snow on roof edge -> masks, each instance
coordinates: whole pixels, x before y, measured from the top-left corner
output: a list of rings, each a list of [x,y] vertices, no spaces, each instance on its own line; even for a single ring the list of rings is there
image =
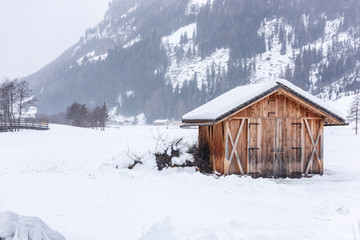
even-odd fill
[[[274,81],[269,81],[256,84],[247,85],[241,86],[236,87],[226,92],[212,100],[202,105],[188,113],[182,116],[183,121],[215,121],[220,118],[227,114],[240,109],[239,107],[246,103],[250,102],[255,99],[260,95],[279,85]]]
[[[342,113],[337,110],[320,99],[319,99],[288,81],[284,79],[278,79],[278,80],[249,85],[241,86],[234,88],[212,100],[189,112],[182,117],[182,122],[213,122],[218,121],[248,105],[252,102],[264,96],[281,87],[291,92],[297,96],[305,100],[341,122],[345,124],[345,119]],[[229,102],[227,107],[220,104],[224,101]],[[244,97],[240,94],[246,95]]]
[[[292,91],[296,95],[300,95],[300,97],[311,103],[326,113],[334,117],[344,123],[346,122],[345,117],[342,112],[331,106],[326,102],[322,100],[307,92],[288,81],[284,79],[279,79],[275,81],[280,85],[284,86]]]

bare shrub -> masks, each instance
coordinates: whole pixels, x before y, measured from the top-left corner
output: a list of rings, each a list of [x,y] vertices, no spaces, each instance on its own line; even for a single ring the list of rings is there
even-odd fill
[[[180,139],[175,139],[169,144],[167,144],[167,148],[166,146],[163,151],[155,153],[156,162],[158,169],[158,170],[162,170],[163,168],[172,167],[173,165],[171,159],[174,157],[179,157],[180,155],[180,151],[177,146],[178,146],[183,139],[182,138]]]
[[[202,173],[211,173],[213,172],[213,168],[211,163],[210,160],[210,149],[208,144],[204,143],[200,144],[194,144],[188,151],[188,153],[192,154],[194,158],[194,165],[197,166],[198,170]]]
[[[130,164],[129,164],[127,168],[129,169],[133,169],[137,164],[143,164],[141,158],[142,157],[139,157],[136,153],[132,152],[129,149],[127,153],[128,158],[129,158],[134,162]]]

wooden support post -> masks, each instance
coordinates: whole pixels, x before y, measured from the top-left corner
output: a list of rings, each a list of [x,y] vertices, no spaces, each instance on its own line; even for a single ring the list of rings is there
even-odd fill
[[[250,150],[249,152],[250,144],[250,120],[248,117],[247,122],[247,164],[246,173],[249,174],[250,168],[249,164],[250,162],[249,163],[250,157]]]
[[[304,123],[304,119],[301,119],[301,149],[300,157],[301,165],[301,173],[304,174],[305,172],[305,153],[304,155],[305,151],[305,132]]]
[[[321,162],[320,175],[323,175],[324,167],[324,124],[321,120],[320,125],[321,136],[320,147],[320,160]]]
[[[230,122],[226,121],[224,130],[225,132],[225,151],[224,168],[224,174],[226,175],[228,174],[229,166],[230,165],[229,162],[229,138],[227,129],[229,128],[229,123]]]

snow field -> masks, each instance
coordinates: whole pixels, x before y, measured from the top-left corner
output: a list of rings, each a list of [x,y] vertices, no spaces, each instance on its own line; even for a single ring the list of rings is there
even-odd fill
[[[159,133],[170,137],[182,137],[191,142],[197,139],[197,130],[166,127],[134,126],[125,126],[118,129],[108,129],[104,132],[58,125],[51,125],[51,130],[43,132],[27,131],[0,134],[0,211],[14,211],[21,215],[35,216],[40,218],[53,229],[60,232],[67,240],[98,239],[228,239],[232,238],[237,239],[353,239],[353,227],[360,215],[360,138],[354,134],[350,127],[338,127],[326,128],[325,137],[325,175],[299,179],[256,179],[235,176],[219,177],[197,173],[192,168],[182,169],[169,169],[159,172],[154,168],[153,159],[148,159],[145,165],[138,165],[132,170],[113,167],[124,160],[123,155],[129,149],[142,156],[155,148],[156,142],[153,136]]]

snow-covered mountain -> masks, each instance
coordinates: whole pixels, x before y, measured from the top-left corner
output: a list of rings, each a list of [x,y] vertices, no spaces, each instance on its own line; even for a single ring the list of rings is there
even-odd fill
[[[95,27],[87,30],[77,43],[62,54],[59,58],[28,78],[38,99],[39,113],[56,113],[62,111],[75,100],[91,105],[106,103],[112,107],[112,112],[133,117],[143,112],[148,120],[159,118],[178,118],[187,111],[213,98],[234,86],[275,79],[280,77],[289,79],[297,85],[323,98],[334,99],[351,94],[360,88],[360,2],[356,0],[335,1],[315,0],[310,2],[305,0],[256,0],[182,0],[113,0],[103,20]]]

